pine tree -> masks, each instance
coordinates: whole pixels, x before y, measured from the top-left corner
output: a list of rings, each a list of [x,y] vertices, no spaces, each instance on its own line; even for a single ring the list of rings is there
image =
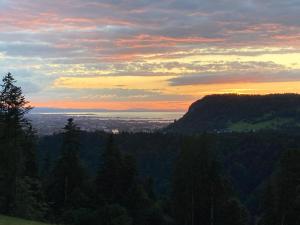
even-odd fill
[[[24,155],[27,149],[24,145],[24,139],[26,134],[24,130],[28,127],[28,122],[24,116],[31,108],[26,101],[21,88],[15,85],[16,81],[9,72],[3,79],[3,84],[1,85],[0,98],[0,144],[1,142],[0,151],[1,156],[0,163],[0,177],[1,183],[0,188],[1,196],[3,196],[1,200],[1,211],[8,214],[13,213],[14,207],[15,209],[17,190],[17,183],[18,179],[21,179],[24,174],[24,162],[27,160]]]
[[[238,215],[240,214],[242,209],[233,204],[229,204],[232,196],[232,192],[220,168],[220,164],[216,158],[215,152],[213,151],[212,140],[208,135],[203,135],[203,136],[187,139],[183,146],[175,167],[172,189],[172,204],[175,212],[173,212],[176,224],[185,225],[227,225],[224,220],[228,214],[225,210],[228,205],[233,207],[230,208]],[[242,218],[239,223],[235,224],[243,225],[245,224]]]
[[[96,179],[96,187],[99,201],[102,198],[105,202],[109,204],[117,203],[123,198],[122,192],[122,188],[121,179],[123,171],[122,170],[122,158],[119,149],[115,146],[114,139],[113,135],[110,135],[108,140],[106,149],[102,156],[102,160]]]
[[[122,155],[120,151],[114,142],[114,137],[112,133],[108,139],[107,146],[102,156],[102,160],[96,179],[96,188],[100,198],[109,204],[113,204],[117,203],[122,205],[126,205],[127,198],[128,194],[135,185],[137,185],[138,180],[137,175],[136,163],[134,158],[128,155]]]
[[[221,219],[218,224],[225,225],[246,225],[248,222],[248,213],[246,209],[237,198],[229,198],[223,205],[223,214],[221,217]]]
[[[156,225],[162,224],[163,219],[159,208],[155,206],[154,201],[150,199],[142,184],[138,178],[137,168],[135,160],[132,156],[120,154],[121,153],[114,142],[114,135],[109,135],[106,149],[102,156],[102,161],[97,176],[95,184],[98,197],[98,208],[103,211],[103,206],[119,205],[125,209],[132,220],[132,224],[136,225],[141,224],[151,224],[154,220]]]
[[[263,197],[264,205],[262,217],[260,221],[260,225],[267,225],[271,223],[275,225],[292,225],[300,223],[300,163],[300,150],[288,150],[282,155],[281,159],[279,171],[275,176],[270,186],[268,186],[266,191]]]
[[[146,177],[145,181],[144,182],[145,192],[146,190],[147,194],[151,200],[155,201],[157,200],[156,195],[154,189],[154,181],[152,177]]]
[[[64,129],[63,138],[61,149],[61,153],[60,157],[51,174],[50,181],[47,189],[48,197],[56,214],[61,214],[63,209],[68,209],[73,207],[73,203],[74,198],[72,198],[74,192],[84,192],[85,185],[86,175],[85,171],[81,163],[79,155],[80,145],[80,130],[75,123],[74,125],[73,119],[69,119]]]
[[[293,218],[294,216],[293,210],[295,202],[294,202],[297,195],[297,190],[300,185],[300,151],[294,150],[288,150],[283,156],[281,162],[281,169],[278,178],[279,198],[279,204],[278,202],[279,207],[280,223],[281,225],[292,224],[295,218]],[[299,215],[300,212],[296,213]]]
[[[16,81],[9,72],[3,79],[3,84],[1,85],[0,102],[0,149],[1,153],[0,166],[0,190],[2,198],[0,202],[0,208],[3,213],[10,214],[33,219],[42,218],[46,208],[44,201],[40,182],[38,178],[38,171],[36,159],[36,152],[35,133],[29,121],[25,118],[25,114],[31,109],[22,92],[21,88],[15,85]]]
[[[31,124],[28,124],[28,126],[24,131],[24,140],[22,146],[23,144],[23,153],[23,176],[24,176],[32,178],[38,178],[38,169],[36,151],[37,153],[36,146],[36,133]]]
[[[274,225],[278,224],[279,218],[278,219],[277,209],[278,211],[277,205],[276,192],[274,185],[274,181],[272,180],[270,181],[269,181],[263,193],[262,202],[262,207],[263,215],[261,219],[260,217],[259,224],[259,225],[263,225],[274,224]]]

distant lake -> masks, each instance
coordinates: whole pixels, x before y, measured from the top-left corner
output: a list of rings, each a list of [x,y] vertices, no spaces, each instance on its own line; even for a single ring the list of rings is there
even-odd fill
[[[181,118],[184,114],[186,112],[157,112],[159,111],[152,112],[146,111],[148,112],[130,112],[126,111],[98,112],[92,112],[88,111],[90,112],[39,112],[29,113],[32,115],[44,115],[48,117],[52,115],[52,116],[77,117],[89,117],[94,119],[103,120],[117,120],[132,121],[130,120],[139,121],[160,122],[167,123],[172,122],[176,119],[177,119]]]
[[[121,111],[90,112],[92,111],[84,112],[83,111],[77,112],[67,111],[69,112],[50,112],[44,111],[40,112],[34,111],[28,114],[28,116],[34,127],[40,135],[48,135],[54,132],[61,132],[68,118],[74,118],[77,125],[83,130],[89,131],[102,130],[108,132],[117,132],[121,131],[136,132],[151,132],[162,128],[183,116],[185,112],[162,112],[154,111],[156,112],[142,111],[135,112]]]

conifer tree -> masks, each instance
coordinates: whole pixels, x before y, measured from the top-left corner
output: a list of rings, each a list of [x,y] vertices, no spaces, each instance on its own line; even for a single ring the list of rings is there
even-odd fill
[[[37,178],[38,176],[38,169],[36,151],[36,133],[31,124],[28,124],[28,127],[24,130],[24,134],[23,149],[24,147],[23,156],[24,156],[23,163],[23,176],[26,176],[32,178]]]
[[[225,177],[222,174],[220,167],[213,149],[211,138],[207,134],[199,137],[187,139],[183,146],[175,167],[172,190],[172,203],[174,211],[173,212],[176,224],[191,225],[227,225],[224,220],[233,214],[233,210],[236,215],[240,215],[242,208],[237,204],[229,204],[232,197],[232,192]],[[232,210],[229,216],[225,209],[230,205]],[[244,225],[246,219],[241,219],[238,225]]]
[[[84,190],[86,174],[84,169],[81,163],[79,155],[80,145],[80,130],[70,117],[64,129],[63,138],[62,143],[60,157],[52,172],[50,180],[48,187],[48,193],[49,201],[52,202],[52,206],[55,212],[56,213],[61,214],[63,209],[68,209],[73,207],[73,200],[76,200],[72,197],[75,191],[78,193]]]
[[[283,225],[287,225],[294,224],[295,219],[299,220],[300,216],[300,212],[294,212],[295,208],[296,200],[298,194],[298,190],[300,186],[300,151],[296,150],[288,150],[283,156],[281,162],[281,168],[280,172],[278,176],[278,184],[279,197],[278,195],[279,200],[278,204],[279,206],[280,224]]]
[[[26,100],[21,88],[15,85],[16,81],[10,73],[3,77],[3,82],[1,86],[0,99],[0,151],[1,156],[0,163],[0,184],[0,190],[2,198],[0,202],[1,204],[0,208],[2,212],[28,218],[41,218],[46,208],[43,200],[40,182],[38,178],[38,171],[36,159],[35,133],[29,121],[25,117],[25,115],[31,108]]]
[[[24,169],[24,161],[27,161],[24,157],[24,151],[27,151],[23,144],[25,133],[28,123],[24,116],[31,108],[26,101],[21,88],[15,85],[16,82],[10,72],[3,78],[0,93],[0,144],[1,142],[0,151],[1,157],[0,162],[1,192],[2,199],[1,200],[1,210],[6,213],[12,213],[15,207],[17,190],[17,180],[22,177]]]
[[[156,195],[154,189],[154,181],[152,177],[147,177],[144,182],[145,192],[146,190],[147,194],[151,200],[156,201],[157,199],[156,200]]]
[[[133,225],[144,224],[154,224],[150,222],[155,220],[157,225],[162,224],[162,218],[159,209],[155,208],[154,202],[150,199],[141,182],[139,181],[138,176],[136,163],[134,158],[128,155],[124,155],[123,156],[114,142],[114,135],[110,135],[108,139],[107,146],[102,156],[102,161],[97,176],[95,184],[96,184],[96,189],[98,196],[98,206],[100,209],[113,207],[117,205],[124,208],[131,219]]]
[[[290,225],[299,224],[300,220],[300,157],[300,150],[288,150],[282,155],[279,172],[275,175],[274,179],[267,189],[263,197],[264,204],[262,217],[259,224],[262,225],[267,225],[271,223],[275,225]]]
[[[279,218],[277,212],[278,209],[277,206],[276,192],[274,184],[274,180],[270,180],[272,181],[269,181],[263,193],[262,202],[262,207],[263,215],[258,224],[261,225],[274,224],[274,225],[278,224]]]
[[[228,198],[224,204],[222,206],[222,213],[221,220],[219,220],[217,224],[226,225],[246,225],[248,222],[248,213],[246,209],[237,198],[231,197],[233,198]]]
[[[110,204],[119,202],[123,196],[122,193],[121,177],[123,172],[122,169],[122,159],[121,154],[119,150],[116,146],[114,142],[114,138],[112,134],[109,137],[105,151],[102,156],[102,160],[96,179],[96,188],[99,195],[99,199],[103,198],[105,202]]]
[[[129,192],[138,183],[136,164],[134,158],[128,155],[122,155],[119,149],[114,142],[114,137],[112,133],[108,139],[107,146],[102,156],[102,160],[96,179],[96,185],[97,191],[102,197],[105,202],[110,204],[113,203],[119,203],[126,206],[127,197]]]

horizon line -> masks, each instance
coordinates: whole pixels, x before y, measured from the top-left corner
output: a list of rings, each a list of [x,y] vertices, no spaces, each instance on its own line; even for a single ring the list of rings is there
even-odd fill
[[[134,108],[122,109],[118,109],[98,108],[75,108],[55,107],[35,107],[33,106],[29,113],[31,113],[34,111],[42,111],[47,112],[47,110],[50,111],[58,111],[65,112],[69,111],[70,112],[74,111],[81,112],[96,112],[94,111],[103,112],[185,112],[188,110],[178,109],[159,109],[139,108]]]

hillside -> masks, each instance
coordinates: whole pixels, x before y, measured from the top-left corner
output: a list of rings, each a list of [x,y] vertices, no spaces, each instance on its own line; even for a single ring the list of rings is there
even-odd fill
[[[0,215],[0,225],[47,225],[46,223],[38,222],[31,221],[17,218],[5,216]]]
[[[275,130],[289,128],[300,128],[300,95],[296,94],[281,94],[259,95],[246,95],[226,94],[224,95],[210,95],[193,103],[186,114],[179,120],[168,126],[166,130],[170,132],[187,133],[212,132],[244,132],[262,130]]]

